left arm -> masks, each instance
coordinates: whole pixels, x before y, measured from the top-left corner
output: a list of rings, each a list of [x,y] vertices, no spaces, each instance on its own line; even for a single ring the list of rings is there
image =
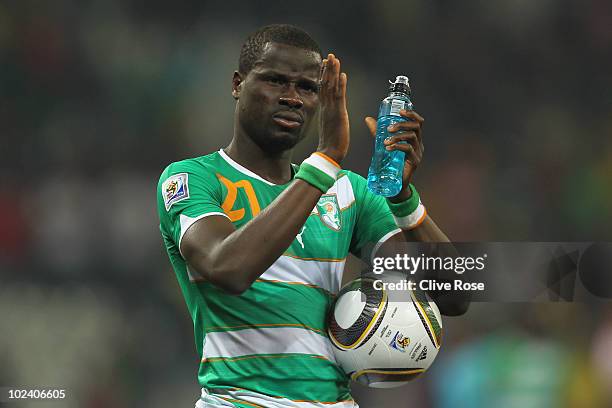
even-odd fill
[[[403,174],[403,186],[397,196],[389,198],[389,202],[397,204],[409,200],[411,196],[411,191],[409,187],[415,172],[422,160],[424,152],[424,148],[422,136],[422,129],[425,121],[424,118],[414,111],[401,110],[400,114],[409,121],[394,124],[389,127],[389,132],[394,134],[385,141],[386,149],[390,151],[397,150],[404,152],[406,159]],[[429,215],[425,215],[424,219],[416,227],[409,229],[403,229],[405,240],[400,240],[403,242],[425,242],[446,243],[450,242],[447,236],[440,229]],[[376,120],[371,117],[366,117],[365,122],[373,137],[376,133]],[[400,239],[394,237],[395,240]]]
[[[397,196],[388,199],[389,207],[409,201],[412,196],[410,185],[415,171],[421,162],[424,151],[422,132],[424,118],[414,111],[401,110],[400,114],[409,121],[394,124],[389,127],[389,132],[393,134],[385,141],[386,149],[390,151],[397,150],[404,152],[406,159],[403,174],[403,185]],[[432,243],[434,255],[443,256],[457,256],[458,254],[447,236],[437,225],[422,206],[422,214],[406,224],[398,223],[403,231],[391,237],[383,244],[379,250],[382,254],[389,253],[393,256],[394,244],[406,242],[417,242]],[[465,313],[469,305],[469,298],[464,294],[453,292],[430,293],[442,313],[446,315],[460,315]],[[376,119],[366,116],[365,121],[373,137],[376,133]],[[441,276],[441,280],[446,280],[453,277]]]

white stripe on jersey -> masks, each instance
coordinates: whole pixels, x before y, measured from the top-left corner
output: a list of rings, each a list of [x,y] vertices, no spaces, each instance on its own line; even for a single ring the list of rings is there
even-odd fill
[[[204,340],[203,359],[222,358],[230,358],[256,354],[278,354],[287,353],[310,354],[321,356],[333,362],[336,361],[333,354],[332,345],[328,338],[304,328],[286,327],[246,329],[234,331],[216,332],[207,333]]]
[[[345,401],[334,404],[302,401],[294,401],[284,398],[265,395],[250,391],[237,389],[233,390],[220,389],[208,390],[203,388],[201,392],[201,397],[196,403],[195,408],[216,408],[233,407],[234,405],[223,399],[224,397],[257,405],[258,406],[272,408],[359,408],[355,401]]]
[[[259,277],[264,280],[270,280],[283,282],[300,283],[308,285],[313,285],[334,294],[338,293],[340,287],[345,264],[346,260],[336,261],[303,260],[282,255]]]

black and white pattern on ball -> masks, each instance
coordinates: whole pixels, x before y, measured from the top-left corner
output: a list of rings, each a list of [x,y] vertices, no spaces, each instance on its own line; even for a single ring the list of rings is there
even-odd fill
[[[418,291],[412,291],[411,293],[413,304],[424,328],[434,346],[439,349],[441,344],[441,333],[442,329],[441,325],[430,306],[425,294]]]
[[[406,382],[411,380],[418,376],[426,370],[422,368],[373,368],[362,370],[357,372],[351,373],[351,379],[359,383],[367,386],[373,383],[398,382]]]
[[[345,294],[351,291],[360,291],[365,298],[365,305],[361,313],[354,323],[348,328],[344,329],[337,323],[334,313],[333,308],[331,309],[328,332],[333,344],[338,348],[342,350],[355,349],[366,343],[367,341],[375,332],[383,318],[387,307],[387,294],[383,291],[374,289],[373,285],[374,279],[359,279],[344,287],[337,296],[338,300]]]

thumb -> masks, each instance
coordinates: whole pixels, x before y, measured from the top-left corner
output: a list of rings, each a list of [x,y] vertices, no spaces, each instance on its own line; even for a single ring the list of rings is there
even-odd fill
[[[372,118],[374,117],[367,116],[365,119],[366,126],[367,126],[373,138],[376,134],[376,119]]]

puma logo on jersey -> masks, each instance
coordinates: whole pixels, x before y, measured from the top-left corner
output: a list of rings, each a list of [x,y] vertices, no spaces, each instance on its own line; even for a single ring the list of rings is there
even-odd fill
[[[302,229],[298,235],[296,235],[296,238],[299,243],[304,250],[305,246],[303,240],[302,235],[306,228],[306,225],[304,225]]]

